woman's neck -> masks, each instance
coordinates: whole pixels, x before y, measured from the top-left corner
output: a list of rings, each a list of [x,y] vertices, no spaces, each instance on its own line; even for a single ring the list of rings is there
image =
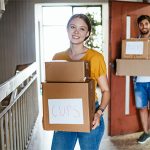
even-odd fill
[[[77,55],[85,52],[87,49],[84,45],[71,45],[69,49],[68,49],[73,55]]]
[[[76,46],[77,45],[71,45],[69,49],[67,51],[68,54],[71,59],[78,60],[82,58],[86,53],[88,48],[83,45],[78,46],[80,45]]]

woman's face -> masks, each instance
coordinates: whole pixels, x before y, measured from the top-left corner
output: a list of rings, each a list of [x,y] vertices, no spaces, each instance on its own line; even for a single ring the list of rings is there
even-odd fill
[[[68,35],[69,39],[72,44],[78,44],[83,43],[85,39],[89,34],[88,28],[87,24],[81,19],[79,18],[74,18],[69,24],[67,29],[68,33]]]

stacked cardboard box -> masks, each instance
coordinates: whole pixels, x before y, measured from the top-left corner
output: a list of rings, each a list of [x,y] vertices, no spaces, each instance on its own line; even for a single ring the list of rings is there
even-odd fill
[[[55,61],[45,62],[45,66],[46,80],[48,82],[83,82],[86,80],[84,79],[90,78],[90,67],[88,62],[86,61],[73,61],[69,62],[64,60],[53,60]]]
[[[150,40],[148,39],[143,38],[139,39],[132,38],[132,39],[123,40],[122,43],[122,53],[121,58],[123,59],[118,59],[116,60],[117,66],[116,71],[116,75],[118,75],[123,76],[121,75],[130,76],[146,76],[150,75],[150,71],[149,67],[150,63]]]
[[[77,61],[73,62],[63,61],[52,61],[50,62],[46,62],[45,65],[46,82],[42,84],[43,96],[43,128],[46,130],[70,131],[75,132],[90,132],[90,131],[92,127],[92,122],[95,110],[95,87],[93,79],[89,79],[90,74],[89,63],[85,61]]]

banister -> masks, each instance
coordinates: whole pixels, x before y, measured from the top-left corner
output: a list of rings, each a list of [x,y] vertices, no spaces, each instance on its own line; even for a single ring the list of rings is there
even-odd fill
[[[8,112],[8,111],[14,104],[21,96],[22,94],[23,96],[23,94],[27,89],[34,81],[37,77],[37,75],[33,75],[35,76],[30,80],[32,81],[29,81],[29,82],[17,96],[15,99],[15,101],[14,101],[8,105],[5,109],[6,110],[3,110],[0,114],[0,120],[2,116],[4,116],[5,113]]]
[[[22,83],[30,76],[36,71],[37,67],[37,65],[35,61],[34,63],[33,63],[28,67],[26,68],[22,71],[17,74],[13,77],[11,78],[7,81],[0,85],[0,102],[11,93]]]

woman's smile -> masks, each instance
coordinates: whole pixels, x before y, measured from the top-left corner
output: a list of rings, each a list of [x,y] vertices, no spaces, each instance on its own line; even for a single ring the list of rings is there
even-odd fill
[[[72,35],[72,38],[75,39],[79,39],[81,37],[74,35]]]

